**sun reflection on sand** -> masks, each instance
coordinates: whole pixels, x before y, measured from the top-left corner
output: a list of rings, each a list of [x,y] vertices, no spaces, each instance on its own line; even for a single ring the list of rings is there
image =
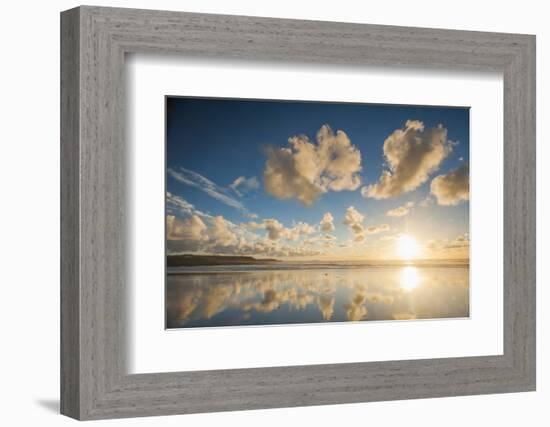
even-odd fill
[[[413,266],[406,266],[401,270],[400,281],[400,285],[403,290],[410,292],[417,288],[421,281],[420,274],[417,268]]]

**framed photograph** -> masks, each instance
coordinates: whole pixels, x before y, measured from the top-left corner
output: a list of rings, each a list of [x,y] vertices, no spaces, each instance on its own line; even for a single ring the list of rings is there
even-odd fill
[[[61,162],[62,166],[61,413],[82,420],[525,391],[535,390],[535,36],[94,7],[84,6],[61,13]]]
[[[293,101],[166,97],[166,246],[167,250],[166,301],[166,328],[175,328],[443,318],[469,318],[469,108],[407,106]]]

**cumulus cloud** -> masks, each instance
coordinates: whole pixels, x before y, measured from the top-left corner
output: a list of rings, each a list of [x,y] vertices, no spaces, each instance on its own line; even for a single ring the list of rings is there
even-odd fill
[[[239,237],[235,231],[238,228],[232,223],[221,216],[202,218],[198,215],[194,213],[185,219],[181,219],[173,215],[167,215],[166,220],[166,232],[169,250],[170,252],[185,251],[195,251],[200,250],[212,252],[219,252],[221,248],[237,245],[239,242]]]
[[[266,192],[280,199],[296,199],[309,206],[322,194],[328,191],[356,190],[360,186],[361,156],[359,149],[352,144],[345,132],[339,130],[335,134],[328,125],[323,125],[317,134],[316,143],[310,141],[308,137],[304,135],[291,137],[288,141],[289,147],[267,147],[267,159],[264,172],[264,185]]]
[[[185,207],[191,210],[190,214],[186,211],[183,219],[171,214],[166,215],[166,227],[167,249],[168,253],[175,254],[188,252],[193,253],[223,254],[280,257],[314,256],[320,254],[320,249],[306,245],[300,238],[317,232],[316,228],[304,222],[299,222],[288,228],[275,219],[270,219],[260,222],[250,222],[237,225],[221,216],[203,216],[192,210],[194,206],[190,205]],[[257,234],[258,230],[266,230],[265,236]]]
[[[355,241],[359,242],[364,240],[364,234],[365,230],[363,225],[363,221],[365,217],[352,206],[350,206],[346,211],[345,217],[343,223],[348,226],[348,227],[353,233],[355,237]]]
[[[282,223],[275,219],[266,219],[261,223],[253,221],[246,223],[247,227],[252,230],[256,230],[265,229],[267,232],[267,237],[272,240],[276,240],[283,239],[295,241],[304,236],[315,233],[316,228],[304,222],[298,222],[293,227],[287,228]]]
[[[216,216],[213,220],[212,225],[208,231],[209,240],[213,245],[218,246],[228,246],[237,243],[237,237],[235,233],[231,230],[227,221],[221,216]]]
[[[328,212],[324,214],[322,219],[320,223],[320,227],[321,231],[325,232],[329,232],[334,231],[335,228],[334,223],[334,219],[331,213],[329,212]]]
[[[436,197],[438,205],[447,206],[451,206],[458,205],[460,202],[469,200],[469,167],[464,165],[457,168],[444,175],[439,175],[434,178],[431,183],[431,193]]]
[[[312,234],[317,230],[312,226],[304,222],[299,222],[290,228],[286,228],[283,237],[288,240],[295,241],[299,239],[304,236]]]
[[[169,253],[179,253],[187,251],[197,251],[208,242],[208,226],[212,221],[214,217],[196,209],[194,205],[182,198],[167,191],[166,196],[166,229],[167,249]]]
[[[408,214],[413,206],[414,206],[414,202],[408,202],[404,205],[390,210],[386,212],[386,216],[395,217],[400,217],[408,215]]]
[[[397,129],[384,141],[383,152],[389,170],[384,170],[377,183],[361,188],[362,196],[378,199],[383,199],[397,196],[414,190],[428,180],[430,174],[436,171],[442,162],[452,150],[453,143],[447,139],[447,129],[440,125],[435,128],[425,129],[423,122],[408,119],[403,129]]]
[[[243,225],[252,230],[257,230],[265,228],[264,225],[264,223],[259,223],[255,221],[249,221],[251,222],[243,223]]]
[[[166,219],[166,226],[167,238],[170,240],[183,240],[198,241],[205,240],[207,227],[199,216],[194,214],[185,220],[181,220],[172,215],[168,215]]]
[[[245,193],[249,191],[258,189],[260,186],[259,180],[254,176],[247,178],[244,176],[240,176],[234,180],[229,186],[237,195],[241,196]]]
[[[275,219],[266,219],[263,224],[267,232],[268,238],[272,240],[277,240],[282,237],[285,233],[285,228],[282,223]]]
[[[256,240],[250,242],[245,240],[241,241],[238,246],[227,248],[234,250],[227,253],[235,253],[247,255],[258,255],[274,257],[289,257],[310,256],[319,255],[319,250],[313,249],[307,246],[302,242],[297,244],[290,244],[282,243],[281,240],[272,240],[267,237]]]

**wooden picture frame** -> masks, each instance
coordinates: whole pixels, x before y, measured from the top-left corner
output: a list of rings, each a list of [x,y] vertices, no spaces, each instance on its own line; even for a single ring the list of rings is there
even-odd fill
[[[232,16],[82,6],[61,13],[61,413],[80,420],[315,405],[535,390],[535,36],[508,34]],[[453,358],[147,374],[126,374],[125,279],[126,275],[125,198],[124,62],[126,53],[163,53],[193,56],[291,61],[348,65],[376,65],[461,70],[502,71],[504,83],[504,260],[503,355]]]

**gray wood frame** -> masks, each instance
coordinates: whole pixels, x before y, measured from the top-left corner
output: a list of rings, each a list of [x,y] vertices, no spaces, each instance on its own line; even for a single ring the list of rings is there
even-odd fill
[[[94,7],[84,6],[61,13],[61,413],[79,419],[94,419],[329,404],[535,390],[535,36],[398,27]],[[196,56],[271,60],[329,64],[410,66],[457,70],[487,70],[504,72],[504,355],[493,356],[210,371],[127,375],[125,368],[125,219],[124,54],[135,52],[165,53]]]

